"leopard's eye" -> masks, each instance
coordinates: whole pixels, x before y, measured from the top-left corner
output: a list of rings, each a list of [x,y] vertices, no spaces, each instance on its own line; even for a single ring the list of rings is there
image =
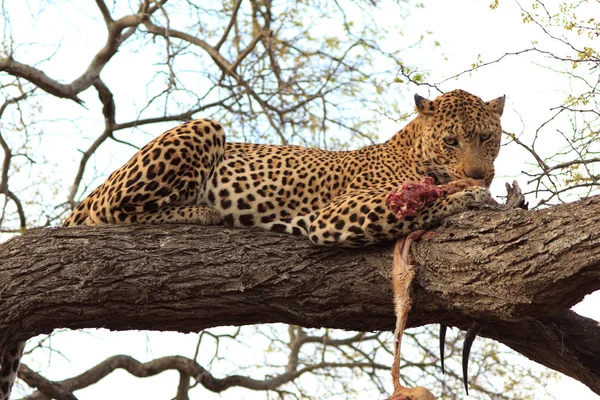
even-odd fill
[[[454,147],[458,145],[458,141],[455,137],[449,136],[448,136],[443,139],[446,145]]]
[[[489,132],[485,132],[480,135],[480,139],[483,143],[491,138],[491,133]]]

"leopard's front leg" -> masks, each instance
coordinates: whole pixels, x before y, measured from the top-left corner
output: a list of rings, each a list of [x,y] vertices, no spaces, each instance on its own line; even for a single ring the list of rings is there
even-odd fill
[[[389,189],[365,189],[351,191],[334,199],[325,207],[318,212],[316,217],[310,225],[308,234],[311,241],[320,245],[335,245],[351,247],[359,247],[384,241],[393,240],[419,229],[427,229],[438,224],[446,217],[486,204],[495,204],[489,192],[485,187],[476,186],[467,188],[424,205],[415,215],[398,218],[386,207],[386,199],[389,193]]]

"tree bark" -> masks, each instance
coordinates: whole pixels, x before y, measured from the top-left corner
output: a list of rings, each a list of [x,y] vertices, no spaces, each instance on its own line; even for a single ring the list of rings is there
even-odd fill
[[[0,245],[0,346],[60,328],[90,328],[166,330],[192,332],[215,326],[280,322],[308,327],[326,327],[364,331],[393,329],[395,321],[390,283],[392,244],[353,250],[313,246],[307,239],[263,231],[180,225],[144,226],[139,225],[86,228],[52,228],[35,230]],[[600,289],[600,196],[582,201],[531,212],[521,210],[468,212],[447,219],[434,236],[413,246],[416,277],[413,287],[413,306],[407,326],[441,323],[465,329],[475,320],[487,324],[480,335],[500,341],[527,357],[578,380],[600,395],[600,325],[569,310],[587,294]]]

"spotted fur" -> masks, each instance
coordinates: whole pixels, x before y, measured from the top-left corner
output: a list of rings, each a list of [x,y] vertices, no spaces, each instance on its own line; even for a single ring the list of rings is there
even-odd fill
[[[470,187],[426,205],[417,215],[398,219],[385,205],[386,195],[407,181],[418,181],[424,176],[431,175],[440,183],[469,178],[480,180],[488,187],[494,175],[493,163],[499,152],[501,136],[500,118],[504,107],[504,97],[487,102],[462,90],[454,90],[431,101],[415,95],[418,116],[385,143],[365,147],[354,151],[334,152],[313,148],[225,142],[224,130],[218,122],[207,119],[187,122],[162,134],[145,146],[81,202],[65,222],[63,226],[143,223],[150,224],[168,223],[219,224],[238,227],[258,227],[279,232],[305,236],[318,245],[361,246],[397,238],[414,230],[428,227],[444,218],[491,199],[486,187]],[[0,400],[8,399],[22,349],[20,343],[5,354],[0,369]]]
[[[259,227],[275,231],[308,236],[314,243],[322,245],[362,246],[384,240],[390,240],[468,207],[468,203],[478,202],[489,196],[484,188],[471,188],[433,203],[414,218],[396,219],[385,206],[385,195],[408,180],[418,181],[424,175],[432,175],[441,183],[464,178],[482,179],[488,186],[494,175],[493,162],[499,151],[501,132],[500,121],[504,97],[486,103],[477,97],[461,90],[455,90],[431,101],[415,95],[418,116],[414,120],[385,143],[365,147],[354,151],[336,152],[298,146],[282,146],[241,143],[226,143],[222,125],[207,119],[188,122],[164,133],[149,143],[88,196],[67,219],[64,226],[133,223],[171,223],[220,224],[239,227]]]
[[[11,346],[6,347],[4,352],[0,356],[0,400],[7,400],[9,399],[13,384],[16,378],[19,365],[25,344],[25,342],[19,342]]]

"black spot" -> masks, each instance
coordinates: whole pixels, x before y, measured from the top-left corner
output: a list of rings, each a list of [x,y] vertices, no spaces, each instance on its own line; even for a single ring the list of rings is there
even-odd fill
[[[375,222],[379,220],[380,219],[378,215],[376,213],[372,212],[367,215],[368,219],[372,222]]]
[[[272,222],[276,219],[276,215],[275,214],[271,214],[266,216],[261,217],[261,222],[264,223],[268,223]]]
[[[386,222],[391,225],[398,221],[396,217],[395,217],[393,213],[389,213],[386,217]]]
[[[234,189],[235,193],[241,193],[243,192],[243,188],[241,186],[238,182],[234,182],[232,185]]]
[[[127,180],[126,185],[126,187],[129,187],[136,183],[142,176],[142,174],[143,173],[139,172],[131,179]]]
[[[340,220],[335,223],[335,228],[341,230],[344,228],[345,224],[346,223],[342,220]]]
[[[294,235],[298,235],[296,236],[302,235],[302,231],[297,227],[293,227],[292,230],[292,234]]]
[[[349,232],[359,235],[364,234],[364,232],[360,227],[356,226],[350,226],[348,229]]]
[[[162,175],[164,172],[166,167],[165,163],[161,161],[158,165],[157,175]]]
[[[275,232],[284,233],[286,232],[286,226],[283,224],[274,224],[271,226],[271,230]],[[297,229],[296,227],[295,229]]]
[[[174,170],[169,170],[166,174],[165,173],[161,179],[161,182],[166,183],[172,183],[174,180],[176,175]]]
[[[243,214],[239,216],[240,223],[244,226],[253,226],[254,224],[254,216],[251,214]]]
[[[130,171],[129,169],[128,177],[131,177],[133,174],[137,172],[139,168],[138,165],[135,165]]]
[[[166,197],[170,195],[171,193],[171,192],[168,187],[163,187],[154,193],[158,196],[161,197]],[[122,201],[126,202],[125,199]]]
[[[171,159],[173,154],[175,153],[175,149],[171,148],[165,152],[164,157],[166,160],[170,160]]]
[[[157,202],[155,201],[151,201],[153,202],[149,202],[145,203],[143,207],[145,212],[146,211],[157,210],[158,208],[159,207]]]
[[[365,206],[367,205],[362,205],[360,209],[361,212],[365,214],[368,214],[370,211],[369,207]]]
[[[251,205],[247,203],[242,199],[238,199],[237,204],[238,209],[242,210],[247,209],[251,209]]]
[[[215,202],[215,195],[213,191],[209,191],[207,196],[209,201],[214,204]]]
[[[223,209],[227,209],[232,205],[232,201],[227,199],[223,199],[222,201],[221,199],[221,206]]]
[[[371,223],[370,222],[367,226],[367,230],[368,229],[374,232],[381,232],[383,231],[383,227],[380,225],[375,224]]]
[[[126,204],[122,206],[122,208],[123,212],[128,213],[132,213],[136,211],[136,207],[130,204]]]
[[[118,219],[122,222],[126,220],[127,216],[127,214],[123,213],[119,213],[118,215]]]

